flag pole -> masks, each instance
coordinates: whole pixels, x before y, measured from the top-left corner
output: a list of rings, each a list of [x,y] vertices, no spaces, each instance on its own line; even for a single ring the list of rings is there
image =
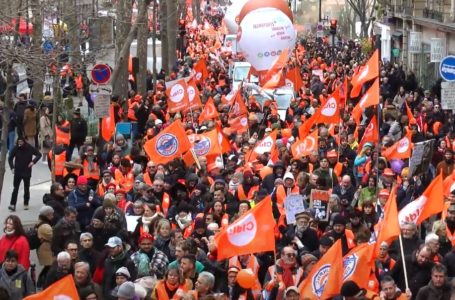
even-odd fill
[[[403,266],[403,270],[405,282],[406,290],[409,289],[408,279],[407,275],[406,264],[405,260],[403,244],[402,237],[401,233],[400,232],[399,239],[400,249],[402,260]]]

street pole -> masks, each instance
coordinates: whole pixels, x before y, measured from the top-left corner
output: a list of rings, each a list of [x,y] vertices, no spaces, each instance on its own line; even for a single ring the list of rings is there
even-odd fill
[[[323,21],[322,20],[322,0],[319,0],[319,22]]]

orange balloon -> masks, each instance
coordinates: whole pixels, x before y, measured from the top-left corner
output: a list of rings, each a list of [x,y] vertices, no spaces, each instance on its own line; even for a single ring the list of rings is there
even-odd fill
[[[256,281],[256,277],[252,270],[250,269],[243,269],[239,271],[237,275],[237,281],[239,285],[243,288],[248,289],[252,288],[255,285]]]
[[[282,137],[286,138],[290,138],[292,134],[292,133],[291,129],[287,128],[283,129],[282,128],[281,133]]]

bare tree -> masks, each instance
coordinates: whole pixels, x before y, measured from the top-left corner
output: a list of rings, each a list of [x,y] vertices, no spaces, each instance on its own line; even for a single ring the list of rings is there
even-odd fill
[[[42,8],[40,0],[30,0],[31,9],[33,17],[33,31],[32,36],[31,51],[34,53],[40,53],[42,47],[41,43],[43,32],[43,23]],[[38,101],[42,98],[44,86],[44,79],[46,72],[46,66],[43,59],[37,62],[37,63],[30,66],[32,74],[36,74],[36,77],[42,78],[37,80],[34,80],[32,92],[32,98]]]
[[[137,21],[138,26],[137,41],[137,56],[139,60],[139,68],[137,76],[136,75],[137,92],[145,97],[147,88],[146,83],[147,70],[148,42],[149,29],[148,22],[148,8],[152,0],[139,1]]]
[[[168,67],[169,63],[169,58],[167,49],[168,49],[167,27],[167,5],[166,0],[161,0],[163,1],[159,1],[160,23],[160,33],[161,45],[162,67],[167,75],[168,73],[169,75],[169,71]]]
[[[374,8],[376,5],[377,0],[347,0],[347,2],[352,9],[353,9],[355,13],[359,18],[360,23],[361,21],[361,37],[367,37],[368,35],[368,29],[370,26],[372,22],[372,18],[374,13]]]

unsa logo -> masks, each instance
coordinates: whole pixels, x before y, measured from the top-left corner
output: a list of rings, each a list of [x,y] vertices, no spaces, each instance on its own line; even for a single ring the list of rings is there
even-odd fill
[[[75,300],[71,297],[66,295],[55,295],[57,296],[53,296],[53,300]]]
[[[227,234],[229,242],[232,244],[239,247],[244,246],[248,244],[255,238],[257,230],[257,225],[256,220],[253,214],[249,213],[247,216],[238,222],[229,226],[227,229]]]
[[[179,143],[178,140],[174,135],[166,133],[159,137],[156,142],[155,148],[157,152],[161,155],[165,156],[165,157],[174,155],[177,151],[179,147]]]
[[[195,153],[199,156],[203,156],[207,154],[209,151],[211,147],[211,140],[208,138],[204,136],[199,142],[195,144],[194,149]]]
[[[356,269],[358,262],[358,256],[355,254],[351,254],[343,259],[343,268],[344,266],[343,280],[347,280],[354,272]]]
[[[319,297],[321,296],[327,283],[328,279],[328,277],[331,265],[330,264],[326,264],[322,266],[321,266],[314,275],[312,279],[312,287],[313,293],[317,295]]]
[[[198,81],[201,80],[202,76],[202,72],[197,72],[195,76]]]
[[[181,102],[184,96],[184,89],[182,85],[178,83],[174,85],[173,85],[170,91],[170,100],[175,103],[177,103]]]
[[[247,126],[248,124],[248,119],[245,117],[244,117],[240,119],[240,124],[243,126]]]

